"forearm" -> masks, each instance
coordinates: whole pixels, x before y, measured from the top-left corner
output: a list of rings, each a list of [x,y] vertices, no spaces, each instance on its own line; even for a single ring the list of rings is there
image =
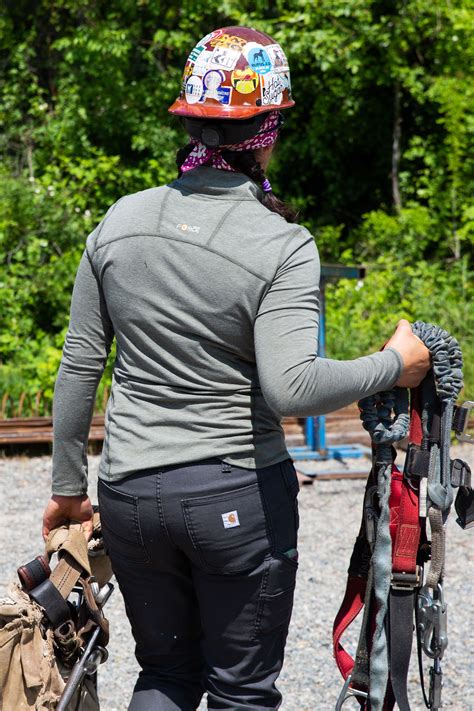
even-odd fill
[[[72,373],[62,364],[59,370],[55,388],[53,408],[53,448],[52,493],[56,495],[73,496],[83,495],[87,493],[88,470],[87,465],[87,450],[89,433],[97,388],[102,372],[102,368],[94,373],[82,374]]]
[[[343,407],[371,394],[393,387],[402,370],[402,361],[400,355],[391,349],[349,361],[339,361],[314,357],[312,360],[284,371],[272,370],[259,378],[265,398],[272,409],[281,416],[312,416],[321,415]]]

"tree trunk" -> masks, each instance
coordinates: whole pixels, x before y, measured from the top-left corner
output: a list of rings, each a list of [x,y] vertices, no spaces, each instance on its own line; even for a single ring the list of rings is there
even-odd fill
[[[400,110],[400,104],[401,92],[399,83],[396,82],[394,92],[394,114],[393,129],[392,152],[392,168],[391,172],[392,192],[393,204],[398,213],[402,206],[399,183],[400,146],[401,136],[401,126],[402,120]]]

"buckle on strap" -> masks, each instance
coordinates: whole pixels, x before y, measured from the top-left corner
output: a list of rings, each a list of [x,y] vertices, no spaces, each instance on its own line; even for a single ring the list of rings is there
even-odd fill
[[[50,579],[46,579],[40,585],[29,591],[29,595],[36,603],[42,607],[46,616],[53,626],[55,628],[67,621],[71,618],[71,611],[67,603]]]
[[[462,460],[458,459],[451,460],[451,485],[454,487],[462,487],[471,488],[471,471],[470,467],[467,463]]]
[[[473,437],[467,433],[467,431],[469,424],[470,413],[474,406],[474,401],[467,401],[459,406],[455,405],[454,408],[452,424],[452,428],[455,432],[457,439],[462,442],[474,442]]]
[[[428,476],[430,456],[430,452],[427,450],[420,450],[419,445],[409,444],[405,461],[404,471],[404,475],[409,478],[421,479]]]
[[[413,590],[421,585],[422,578],[420,565],[416,565],[415,572],[411,573],[402,571],[400,572],[392,572],[391,579],[391,588],[395,590]]]

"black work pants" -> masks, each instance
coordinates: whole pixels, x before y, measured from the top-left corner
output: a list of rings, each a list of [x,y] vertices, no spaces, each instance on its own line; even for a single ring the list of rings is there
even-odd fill
[[[136,643],[136,656],[141,668],[128,711],[191,711],[197,708],[204,692],[208,694],[208,709],[278,709],[282,697],[274,685],[283,664],[284,649],[291,615],[297,565],[296,542],[298,522],[297,505],[298,480],[290,460],[266,468],[251,470],[230,466],[216,458],[183,466],[144,470],[113,484],[99,481],[99,499],[104,539],[122,593]]]

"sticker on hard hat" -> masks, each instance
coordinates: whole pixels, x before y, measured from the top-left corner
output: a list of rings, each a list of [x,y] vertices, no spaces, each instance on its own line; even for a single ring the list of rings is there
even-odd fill
[[[200,101],[204,101],[208,99],[213,99],[225,104],[229,104],[231,92],[231,88],[229,87],[222,86],[222,84],[225,79],[225,73],[221,70],[212,69],[205,74],[203,80],[205,91]]]
[[[220,86],[217,91],[218,96],[217,99],[221,104],[227,105],[230,103],[232,90],[231,87],[221,86]]]
[[[241,54],[240,50],[231,49],[226,47],[222,47],[216,46],[210,59],[208,66],[211,68],[215,67],[227,70],[233,70]]]
[[[205,45],[209,42],[214,38],[223,35],[224,31],[223,29],[218,29],[212,32],[211,32],[201,39],[198,43],[198,45]]]
[[[193,67],[191,64],[192,69],[192,73],[199,76],[203,76],[208,70],[208,64],[213,53],[212,51],[208,50],[204,50],[199,56]]]
[[[207,71],[203,78],[203,85],[206,90],[205,95],[206,98],[217,98],[216,91],[219,87],[225,80],[225,73],[221,70],[214,69]]]
[[[232,35],[225,34],[221,34],[220,36],[209,39],[209,44],[214,47],[218,45],[227,47],[241,51],[247,41],[243,38]]]
[[[252,43],[248,43],[244,50],[248,62],[251,68],[257,73],[263,75],[271,71],[272,69],[272,63],[268,54],[262,45]]]
[[[248,65],[245,69],[234,69],[231,76],[231,82],[234,89],[241,94],[250,94],[257,89],[259,82],[259,77],[257,73],[252,70]]]
[[[271,73],[273,74],[266,75],[262,77],[262,105],[280,105],[283,98],[283,92],[286,87],[286,85],[281,75]]]
[[[291,82],[289,70],[288,72],[284,72],[280,74],[280,76],[284,82],[285,86],[288,90],[288,91],[291,95]]]
[[[289,67],[287,58],[279,44],[275,44],[266,46],[265,48],[270,57],[273,64],[273,70],[276,72],[284,72],[289,71]]]
[[[192,75],[193,71],[193,64],[188,62],[185,67],[183,74],[182,81],[182,91],[184,92],[185,90],[187,79]]]
[[[201,78],[194,75],[189,77],[186,83],[185,90],[185,95],[187,103],[192,104],[197,103],[201,98],[203,94],[203,84]]]
[[[189,61],[195,62],[201,53],[202,52],[203,52],[205,48],[206,47],[197,45],[193,49],[189,55],[188,60]]]

